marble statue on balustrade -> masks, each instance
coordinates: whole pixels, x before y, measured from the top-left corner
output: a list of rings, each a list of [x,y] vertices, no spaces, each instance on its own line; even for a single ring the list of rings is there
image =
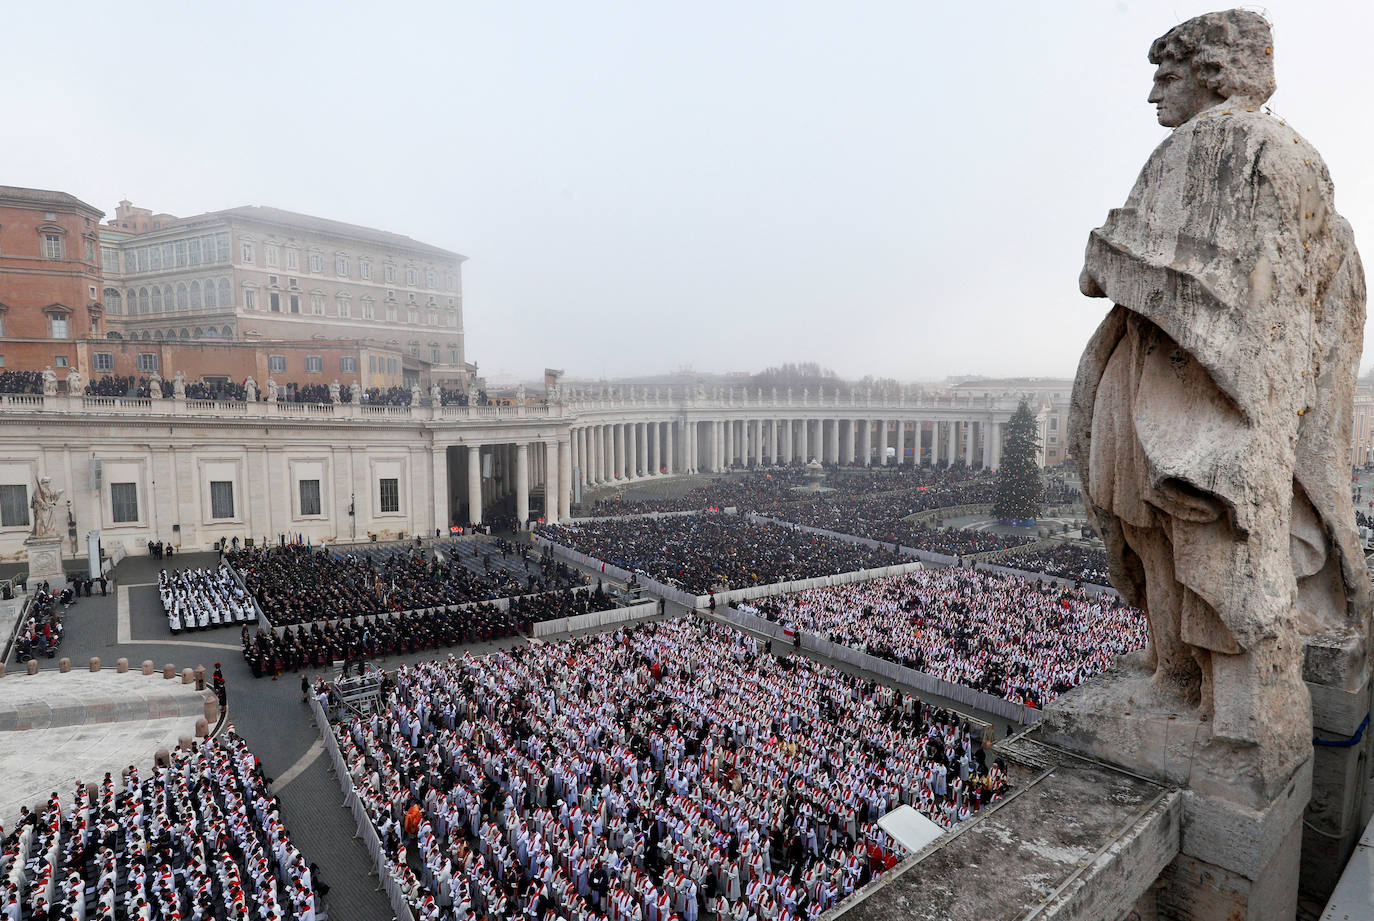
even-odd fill
[[[257,402],[258,398],[258,390],[256,382],[254,378],[250,376],[245,380],[245,398],[246,402],[253,403]]]
[[[57,377],[51,366],[46,366],[42,372],[43,396],[57,396]]]
[[[54,488],[49,477],[43,476],[38,479],[37,486],[30,500],[30,508],[32,513],[31,540],[41,540],[47,538],[61,538],[55,526],[55,511],[63,490]]]
[[[442,405],[442,396],[440,386],[436,383],[432,383],[429,392],[431,401],[433,406],[438,407]]]
[[[360,381],[355,381],[350,389],[350,403],[355,406],[360,406],[362,401],[362,387]]]
[[[420,402],[420,389],[417,383],[412,383],[409,393],[409,406],[414,407],[419,406]]]
[[[68,394],[72,396],[78,396],[83,394],[84,388],[84,382],[83,377],[78,369],[73,368],[68,373],[66,380]]]
[[[1151,94],[1160,125],[1174,129],[1151,154],[1123,206],[1090,234],[1080,281],[1081,293],[1113,304],[1085,350],[1075,381],[1070,422],[1073,456],[1078,458],[1091,517],[1106,542],[1112,581],[1125,598],[1148,613],[1149,645],[1143,661],[1157,705],[1193,713],[1214,741],[1258,750],[1255,775],[1235,781],[1266,783],[1312,757],[1310,704],[1303,680],[1302,635],[1362,622],[1369,612],[1370,584],[1356,534],[1349,495],[1350,420],[1365,317],[1365,283],[1351,228],[1335,209],[1332,180],[1318,151],[1284,121],[1262,108],[1274,90],[1272,33],[1258,13],[1233,10],[1190,19],[1153,42],[1148,59],[1157,66]]]
[[[266,382],[266,400],[269,404],[278,402],[278,386],[274,379],[269,377]]]
[[[155,400],[162,400],[164,396],[162,386],[163,380],[157,371],[153,371],[148,379],[149,395],[150,399]]]
[[[184,372],[179,370],[175,374],[173,382],[173,397],[177,400],[184,400],[186,397],[186,376]]]
[[[336,405],[341,403],[341,387],[338,379],[333,379],[329,386],[329,399],[331,404]]]

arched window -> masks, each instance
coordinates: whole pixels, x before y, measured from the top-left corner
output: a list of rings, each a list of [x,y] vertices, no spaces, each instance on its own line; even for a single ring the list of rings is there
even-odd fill
[[[219,291],[219,302],[222,307],[228,308],[233,306],[233,300],[232,290],[230,282],[227,278],[221,278],[218,283]]]
[[[180,331],[180,339],[190,339],[190,333],[187,328],[182,328]]]
[[[214,280],[207,280],[204,287],[204,303],[206,308],[213,308],[217,307],[216,290],[216,285]]]
[[[104,291],[105,306],[108,313],[113,314],[122,314],[123,310],[121,293],[117,289],[107,288]]]
[[[161,290],[155,286],[152,291],[152,303],[151,308],[153,313],[159,313],[163,312],[163,300]]]
[[[190,305],[191,309],[202,309],[204,305],[202,299],[200,282],[193,280],[190,286]]]
[[[178,283],[176,293],[176,304],[177,308],[182,310],[189,309],[189,301],[187,287],[184,283]]]
[[[203,328],[199,327],[195,327],[193,333],[193,338],[198,339],[202,338],[204,334]]]
[[[223,329],[222,332],[223,337],[227,339],[232,339],[233,335],[232,331],[230,327],[226,325]]]
[[[163,334],[161,330],[157,330],[154,335],[155,340],[160,340],[163,338]],[[147,339],[147,334],[145,330],[144,338]]]
[[[126,291],[126,297],[127,309],[130,315],[138,313],[138,296],[136,291],[131,288]]]
[[[173,290],[170,285],[166,285],[163,289],[165,308],[168,312],[173,311],[175,302]]]
[[[138,311],[141,314],[146,314],[150,312],[149,295],[147,287],[139,288],[138,303],[139,304]]]

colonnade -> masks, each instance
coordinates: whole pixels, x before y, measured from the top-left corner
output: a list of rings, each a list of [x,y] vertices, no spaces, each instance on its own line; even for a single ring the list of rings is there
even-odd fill
[[[992,420],[911,420],[835,418],[778,418],[748,417],[607,422],[573,426],[571,433],[571,475],[581,487],[630,482],[680,473],[720,472],[734,468],[773,466],[814,460],[836,465],[957,464],[995,468],[1000,464],[1003,422]]]
[[[513,497],[517,522],[523,527],[530,520],[530,497],[533,486],[543,485],[546,516],[557,520],[571,517],[572,475],[572,449],[569,437],[537,441],[522,441],[494,444],[466,444],[466,490],[468,506],[467,520],[474,525],[484,523],[484,508],[489,500]],[[484,475],[483,454],[490,458],[492,475]]]

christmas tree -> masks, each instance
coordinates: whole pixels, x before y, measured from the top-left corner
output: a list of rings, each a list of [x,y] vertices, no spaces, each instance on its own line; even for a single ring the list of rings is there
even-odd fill
[[[998,473],[997,493],[993,506],[993,516],[1004,522],[1029,522],[1037,518],[1042,511],[1044,490],[1037,461],[1038,447],[1038,425],[1027,403],[1023,399],[1007,425]]]

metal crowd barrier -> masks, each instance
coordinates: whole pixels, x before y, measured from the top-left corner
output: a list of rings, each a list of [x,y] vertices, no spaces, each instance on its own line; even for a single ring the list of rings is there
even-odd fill
[[[351,776],[341,756],[336,736],[318,698],[312,692],[309,703],[326,751],[345,797],[345,803],[352,813],[357,830],[357,836],[372,856],[381,889],[386,892],[396,921],[415,921],[414,913],[399,885],[391,873],[390,862],[380,841],[379,836],[362,800],[358,797]]]

